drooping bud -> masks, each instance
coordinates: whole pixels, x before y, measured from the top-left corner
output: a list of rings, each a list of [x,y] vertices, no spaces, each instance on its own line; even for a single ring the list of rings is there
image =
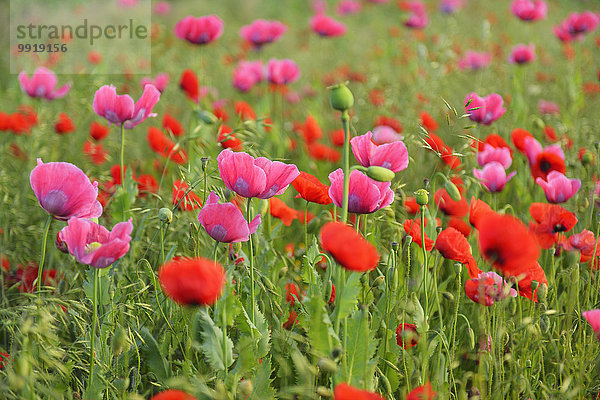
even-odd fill
[[[583,165],[590,165],[593,161],[593,155],[588,151],[586,151],[582,156],[581,161]]]
[[[352,93],[348,87],[343,83],[339,83],[341,84],[334,85],[330,87],[330,103],[332,107],[336,110],[343,111],[347,111],[353,106],[354,102],[354,98]]]
[[[372,179],[381,182],[389,182],[393,180],[395,176],[394,172],[386,168],[379,166],[370,166],[367,168],[366,175]]]
[[[203,122],[206,124],[211,125],[215,124],[218,120],[218,119],[214,114],[206,110],[196,111],[196,116]]]
[[[333,374],[337,372],[338,368],[338,366],[336,362],[335,362],[329,358],[320,358],[317,365],[322,371]]]
[[[172,222],[173,214],[171,210],[163,207],[159,211],[159,212],[158,216],[160,221],[169,224]]]
[[[424,206],[428,204],[428,191],[424,189],[419,189],[414,193],[417,204],[421,206]]]
[[[460,201],[461,199],[461,195],[459,190],[455,184],[449,180],[446,180],[444,187],[446,191],[452,200],[456,201]]]

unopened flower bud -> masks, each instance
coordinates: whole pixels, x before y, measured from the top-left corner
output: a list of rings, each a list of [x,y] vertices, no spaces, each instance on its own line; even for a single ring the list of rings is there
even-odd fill
[[[119,356],[123,351],[127,351],[129,348],[129,341],[125,330],[122,326],[118,326],[113,335],[111,340],[111,344],[112,352],[115,356]]]
[[[332,374],[336,373],[338,369],[338,365],[332,360],[328,358],[321,358],[318,362],[318,366],[321,370]]]
[[[341,83],[330,87],[330,103],[332,107],[336,110],[343,111],[347,111],[353,106],[354,102],[354,98],[352,93],[348,87],[343,83]]]
[[[169,224],[172,222],[173,214],[171,210],[163,207],[159,211],[159,212],[158,216],[160,221]]]
[[[548,290],[548,286],[544,283],[542,283],[539,287],[537,293],[537,298],[538,302],[543,303],[545,303],[547,296]]]
[[[475,335],[473,329],[472,330],[469,326],[467,329],[467,332],[469,339],[470,348],[473,349],[475,348]]]
[[[590,152],[586,151],[582,156],[581,161],[583,165],[590,165],[593,161],[593,156]]]
[[[202,111],[197,111],[196,114],[199,119],[206,124],[211,125],[215,124],[218,120],[218,119],[214,114],[210,112],[205,110],[200,110]]]
[[[208,163],[209,159],[208,157],[203,157],[199,160],[201,160],[202,170],[205,171]]]
[[[428,204],[428,191],[424,189],[419,189],[414,193],[417,204],[421,206],[424,206]]]
[[[377,287],[385,281],[385,277],[383,275],[379,275],[373,282],[372,287]]]
[[[377,181],[382,182],[389,182],[393,180],[395,176],[394,172],[386,168],[379,166],[369,166],[367,169],[366,175],[370,178]]]
[[[317,395],[327,398],[331,398],[333,397],[330,389],[326,387],[322,386],[318,386],[316,391]]]
[[[454,295],[452,293],[445,291],[446,292],[442,292],[443,297],[447,300],[451,302],[455,301],[454,300]]]
[[[461,199],[461,195],[459,190],[456,185],[452,182],[448,180],[444,183],[444,187],[446,191],[452,200],[456,201],[460,201]]]
[[[535,280],[532,280],[531,285],[532,292],[533,291],[535,291],[539,286],[539,282]]]

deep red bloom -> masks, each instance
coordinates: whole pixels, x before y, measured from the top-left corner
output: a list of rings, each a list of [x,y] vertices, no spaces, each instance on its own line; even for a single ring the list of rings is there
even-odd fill
[[[145,197],[149,193],[158,193],[158,183],[156,179],[153,175],[148,174],[144,174],[139,176],[136,180],[138,184],[138,190],[141,197]]]
[[[320,161],[327,161],[335,163],[340,161],[341,155],[338,151],[323,144],[315,142],[307,146],[309,156],[315,160]]]
[[[447,192],[444,188],[443,188],[436,191],[434,195],[435,202],[438,206],[442,212],[443,212],[447,215],[453,216],[459,218],[465,217],[469,211],[469,204],[466,200],[462,195],[460,201],[454,201]]]
[[[298,285],[294,283],[288,283],[285,285],[286,297],[286,302],[290,303],[291,307],[292,306],[294,305],[296,301],[300,301],[302,298],[302,292]]]
[[[433,390],[430,382],[428,382],[424,385],[418,387],[414,389],[407,395],[406,400],[434,400],[437,394],[438,393]]]
[[[93,143],[89,141],[85,141],[83,147],[83,152],[88,155],[92,162],[96,165],[102,165],[106,160],[108,153],[101,144]]]
[[[538,262],[535,262],[526,267],[521,268],[518,275],[515,275],[518,281],[519,291],[519,295],[527,298],[533,301],[537,302],[537,288],[534,293],[531,286],[532,281],[537,281],[539,285],[544,284],[548,285],[548,282],[546,278],[545,273]]]
[[[76,130],[76,128],[72,121],[66,113],[62,112],[59,115],[58,119],[54,126],[55,130],[56,133],[61,134],[65,134],[70,133]]]
[[[147,139],[151,149],[158,154],[165,158],[169,159],[178,164],[185,164],[188,159],[187,153],[183,149],[175,147],[180,147],[167,138],[161,130],[155,127],[149,127],[148,130]]]
[[[544,134],[547,140],[551,142],[555,142],[558,141],[558,138],[554,129],[550,126],[545,126],[544,129]]]
[[[174,136],[179,137],[185,133],[184,129],[179,121],[168,113],[165,113],[162,123],[163,128],[168,132],[170,131]]]
[[[298,211],[293,209],[285,204],[285,202],[280,199],[276,197],[270,197],[269,200],[270,213],[272,216],[281,220],[285,226],[291,226],[292,221],[298,218]]]
[[[173,190],[172,203],[175,204],[179,203],[179,208],[184,210],[191,211],[198,208],[202,206],[200,198],[193,191],[189,191],[184,198],[184,194],[188,191],[189,185],[181,180],[176,180],[173,186]]]
[[[477,199],[473,196],[471,199],[469,213],[469,223],[477,229],[478,229],[478,224],[483,216],[489,213],[496,214],[488,204],[481,200]]]
[[[302,136],[306,144],[311,144],[317,141],[322,138],[323,132],[315,118],[311,115],[308,115],[306,118],[304,123],[300,124],[297,128]]]
[[[95,122],[95,121],[90,124],[89,133],[92,138],[97,141],[100,141],[104,139],[109,133],[109,127],[106,126],[98,122]]]
[[[0,352],[0,370],[4,368],[5,363],[9,362],[11,359],[10,355],[9,353],[5,353],[1,351]]]
[[[457,230],[466,238],[470,235],[471,231],[472,230],[470,225],[462,219],[457,218],[455,217],[451,217],[448,223],[448,226],[453,228]]]
[[[410,197],[406,197],[404,203],[404,207],[409,214],[416,215],[420,210],[420,206],[418,205],[414,196],[408,196]]]
[[[254,110],[251,105],[244,101],[236,101],[234,104],[235,114],[238,115],[241,120],[245,121],[249,120],[256,121],[256,114]]]
[[[515,217],[508,215],[503,215],[492,213],[485,213],[479,220],[477,224],[479,245],[482,256],[488,261],[505,276],[518,276],[526,266],[534,264],[540,256],[540,248],[535,237],[521,221]]]
[[[183,90],[186,96],[192,100],[197,103],[199,99],[199,86],[198,79],[195,73],[191,69],[186,69],[182,73],[179,84],[181,89]]]
[[[7,124],[10,130],[15,134],[19,135],[23,133],[29,133],[34,125],[27,117],[27,116],[19,112],[16,112],[8,115],[8,122]]]
[[[298,318],[298,314],[295,310],[291,310],[288,319],[282,324],[283,328],[290,331],[297,322]]]
[[[403,227],[406,233],[412,237],[412,240],[422,248],[421,233],[421,224],[420,219],[408,219],[403,222]],[[430,252],[434,246],[434,242],[428,237],[425,232],[425,249]]]
[[[298,219],[301,224],[306,224],[310,223],[311,220],[315,218],[315,215],[309,211],[306,212],[306,213],[303,211],[298,211]]]
[[[364,272],[372,270],[377,266],[379,259],[379,255],[375,247],[358,233],[351,227],[340,222],[329,222],[322,227],[320,234],[321,244],[323,249],[331,254],[338,263],[343,267],[353,271]]]
[[[408,349],[413,347],[418,344],[419,336],[416,327],[416,325],[408,323],[401,323],[396,330],[396,336],[397,344],[404,349]]]
[[[329,186],[321,183],[315,176],[305,172],[300,172],[300,175],[290,184],[300,193],[295,197],[302,198],[307,201],[325,205],[330,204],[332,201],[329,195]]]
[[[33,293],[35,289],[34,284],[37,278],[38,272],[38,265],[34,262],[30,262],[25,265],[17,264],[15,272],[6,276],[6,282],[10,285],[18,284],[18,288],[21,292],[28,293]],[[52,286],[56,283],[57,275],[57,270],[43,270],[42,281],[44,286]]]
[[[212,111],[212,112],[215,116],[215,117],[223,122],[227,122],[229,118],[228,114],[224,107],[220,106],[215,106]]]
[[[535,162],[531,167],[531,172],[534,180],[540,177],[544,180],[547,180],[547,175],[552,171],[557,171],[564,175],[566,172],[566,168],[565,161],[557,154],[551,151],[544,151],[537,155]]]
[[[164,291],[176,302],[183,305],[198,305],[209,306],[215,303],[217,299],[221,296],[225,283],[226,275],[222,266],[212,260],[201,258],[177,258],[164,263],[160,268],[158,272],[158,278]]]
[[[334,400],[386,400],[378,394],[363,390],[358,389],[351,386],[346,383],[339,383],[334,390]]]
[[[476,277],[481,271],[477,266],[477,264],[471,252],[471,248],[465,236],[456,229],[449,227],[440,232],[436,239],[435,248],[441,253],[444,258],[456,261],[466,265],[471,278]]]
[[[523,154],[526,154],[525,139],[529,137],[534,137],[531,133],[524,129],[520,128],[515,128],[511,133],[511,139],[513,144],[517,149],[517,150]]]
[[[382,125],[391,127],[392,128],[398,133],[402,133],[403,129],[403,127],[400,121],[394,118],[380,115],[376,119],[374,123],[374,126],[382,126]]]
[[[229,148],[235,151],[242,151],[242,144],[241,140],[237,138],[236,134],[233,131],[233,129],[226,125],[221,125],[219,129],[217,139],[223,149]]]
[[[549,249],[558,241],[558,233],[570,231],[577,223],[578,221],[575,215],[557,204],[537,203],[532,203],[529,208],[530,213],[534,221],[530,221],[530,229],[535,234],[540,245],[544,249]]]
[[[345,138],[344,130],[342,129],[337,129],[329,132],[329,135],[331,139],[332,144],[337,147],[343,147]]]
[[[422,126],[429,132],[434,132],[438,130],[439,125],[431,115],[425,111],[422,111],[419,116],[421,123]]]
[[[182,391],[173,389],[171,389],[158,393],[149,400],[197,400],[196,398]]]

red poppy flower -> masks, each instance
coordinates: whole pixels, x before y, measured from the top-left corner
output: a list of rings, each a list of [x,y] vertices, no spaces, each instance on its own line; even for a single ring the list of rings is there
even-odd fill
[[[506,276],[518,276],[522,271],[525,266],[534,264],[537,260],[540,254],[540,248],[535,237],[521,221],[513,216],[490,213],[485,213],[479,220],[477,224],[479,245],[482,256]]]
[[[484,142],[484,144],[488,144],[495,148],[507,148],[510,152],[511,158],[513,154],[513,152],[512,148],[508,145],[508,144],[503,137],[497,134],[493,133],[487,136]]]
[[[332,144],[337,147],[343,147],[345,138],[345,134],[343,129],[336,129],[338,130],[333,130],[329,132],[329,134]]]
[[[418,344],[419,336],[418,331],[417,333],[416,325],[408,323],[401,323],[396,330],[396,336],[397,344],[404,349],[408,349],[413,347]]]
[[[165,113],[162,121],[162,125],[164,129],[168,132],[170,131],[174,136],[178,137],[184,134],[184,129],[179,121],[168,113]]]
[[[377,266],[379,259],[379,255],[375,247],[358,233],[351,227],[340,222],[329,222],[322,227],[320,234],[321,244],[323,249],[331,254],[338,263],[343,267],[353,271],[364,272],[372,270]]]
[[[526,130],[521,128],[515,128],[511,133],[511,139],[513,144],[517,149],[517,150],[523,154],[526,154],[525,139],[529,137],[533,138],[532,134]]]
[[[361,390],[353,387],[345,383],[339,383],[334,390],[334,400],[385,400],[384,398],[377,394],[365,390]]]
[[[187,153],[182,149],[174,143],[168,138],[164,134],[160,129],[153,127],[149,127],[147,137],[148,142],[152,150],[163,157],[169,159],[178,164],[185,164],[188,159]]]
[[[140,194],[140,197],[145,197],[149,193],[158,193],[158,183],[156,179],[153,175],[147,174],[143,174],[138,177],[136,181],[138,184],[138,190]]]
[[[303,211],[298,211],[298,219],[301,224],[306,224],[310,223],[311,220],[315,218],[315,215],[309,211],[306,212],[306,213]]]
[[[443,188],[436,191],[434,195],[435,202],[438,206],[442,212],[443,212],[447,215],[453,216],[459,218],[465,217],[469,211],[469,204],[462,195],[460,201],[454,201],[447,192],[444,188]]]
[[[311,144],[317,141],[322,138],[323,134],[322,130],[316,120],[312,115],[308,115],[306,118],[304,123],[298,125],[298,129],[306,144]]]
[[[329,195],[329,186],[323,184],[314,176],[305,172],[300,172],[300,175],[292,182],[292,186],[300,193],[295,198],[302,198],[307,201],[319,204],[326,205],[330,204],[332,201]]]
[[[290,226],[293,220],[298,219],[298,212],[285,204],[285,202],[280,199],[276,197],[269,198],[270,215],[281,220],[285,226]]]
[[[527,298],[537,303],[537,289],[533,292],[531,285],[532,281],[537,281],[539,285],[543,284],[548,285],[544,270],[543,270],[538,262],[534,262],[525,268],[521,268],[521,270],[516,277],[518,281],[519,291],[519,295]]]
[[[95,165],[102,165],[106,160],[108,153],[101,144],[93,143],[89,141],[85,141],[83,147],[83,151],[90,159]]]
[[[309,156],[315,160],[320,161],[328,161],[334,163],[339,162],[341,158],[341,155],[338,151],[323,144],[315,142],[307,146]]]
[[[374,126],[382,126],[382,125],[391,127],[395,131],[398,133],[402,133],[403,131],[403,127],[400,121],[394,118],[380,115],[375,119]]]
[[[433,390],[430,382],[428,382],[424,385],[418,387],[414,389],[407,395],[406,400],[434,400],[437,394],[438,393]]]
[[[217,140],[224,149],[229,148],[235,151],[242,151],[242,143],[240,139],[239,140],[234,132],[233,134],[233,129],[226,125],[221,125],[219,128]]]
[[[471,232],[471,227],[468,223],[461,219],[455,217],[451,217],[448,223],[448,226],[453,228],[460,232],[467,239]]]
[[[17,264],[16,269],[13,273],[6,276],[6,282],[10,285],[18,284],[18,288],[21,292],[28,293],[33,293],[35,289],[34,284],[38,275],[38,265],[34,262],[30,262],[25,265]],[[52,286],[56,283],[57,275],[57,270],[43,270],[42,281],[44,286]]]
[[[236,101],[234,104],[235,113],[241,120],[245,121],[249,120],[256,121],[256,114],[253,108],[247,102],[243,101]]]
[[[543,179],[543,180],[547,180],[547,175],[552,171],[557,171],[563,174],[567,173],[566,172],[566,168],[565,161],[557,154],[553,152],[549,151],[544,151],[537,155],[535,162],[531,167],[531,172],[534,180],[539,177]]]
[[[282,324],[283,328],[287,330],[291,330],[297,322],[298,320],[298,314],[295,310],[291,310],[289,314],[288,319]]]
[[[558,138],[554,129],[550,126],[545,126],[544,129],[544,134],[547,140],[551,142],[555,142],[558,141]]]
[[[429,132],[427,137],[424,139],[425,143],[429,146],[431,151],[433,151],[437,153],[441,153],[445,151],[445,150],[450,147],[446,145],[442,138],[441,138],[433,132]]]
[[[109,127],[106,126],[100,123],[94,121],[90,124],[89,133],[92,138],[97,141],[100,141],[104,139],[109,133]]]
[[[18,113],[19,113],[24,116],[27,121],[29,122],[30,126],[34,126],[37,125],[38,119],[37,120],[37,115],[33,107],[28,105],[20,105],[18,108]]]
[[[331,292],[330,297],[328,301],[328,304],[331,305],[335,302],[336,294],[336,289],[334,284],[332,282],[331,285]]]
[[[477,266],[477,264],[473,256],[472,257],[471,247],[464,235],[454,228],[449,227],[440,232],[436,239],[435,248],[441,253],[444,258],[456,261],[466,265],[471,278],[478,276],[481,271]]]
[[[1,351],[0,352],[0,369],[3,369],[5,364],[11,360],[10,354],[9,353],[5,353]]]
[[[187,69],[182,72],[179,84],[180,88],[184,91],[185,95],[192,100],[197,103],[199,99],[199,86],[198,79],[195,73],[191,69]]]
[[[460,158],[456,155],[454,153],[452,148],[448,146],[441,152],[440,159],[448,166],[452,169],[455,170],[460,170],[461,168],[461,163]]]
[[[179,204],[179,208],[184,210],[191,211],[198,208],[202,206],[200,198],[192,191],[188,192],[189,186],[188,184],[180,180],[175,180],[173,187],[172,204]],[[183,196],[187,191],[187,195]]]
[[[383,91],[384,90],[376,89],[372,89],[369,93],[369,99],[371,103],[375,106],[382,106],[385,102],[385,95]]]
[[[301,290],[297,284],[293,283],[289,283],[285,285],[286,297],[286,302],[290,303],[292,307],[298,299],[299,302],[302,299]]]
[[[585,229],[580,233],[571,235],[567,240],[563,235],[560,235],[558,241],[559,245],[567,251],[579,251],[581,255],[580,258],[580,262],[586,262],[590,260],[596,246],[596,240],[594,234],[590,231]]]
[[[56,133],[61,134],[65,134],[70,133],[76,130],[76,128],[72,121],[68,116],[66,113],[63,112],[59,114],[58,121],[55,123],[54,128]]]
[[[110,182],[109,189],[113,186],[117,186],[121,185],[121,168],[119,164],[118,164],[111,166],[110,171],[110,172],[112,179]],[[125,164],[124,167],[124,172],[126,173],[128,168]],[[132,177],[134,180],[136,179],[135,174],[135,172],[132,173]]]
[[[218,120],[220,120],[224,122],[227,122],[229,118],[228,114],[224,107],[214,107],[212,111],[212,112]]]
[[[4,255],[0,255],[0,266],[4,271],[8,271],[10,267],[10,262],[8,258]]]
[[[422,111],[419,116],[421,123],[422,126],[429,132],[436,132],[439,126],[438,124],[430,114],[425,111]]]
[[[469,213],[469,223],[478,230],[478,224],[481,218],[485,215],[489,213],[496,214],[488,204],[481,200],[477,199],[473,196],[471,199]]]
[[[171,389],[158,393],[149,400],[197,400],[196,398],[182,391],[173,389]]]
[[[405,210],[410,214],[415,215],[420,211],[420,206],[418,205],[414,196],[410,196],[405,198],[404,205]]]
[[[18,112],[8,115],[8,125],[13,133],[19,135],[23,133],[29,133],[33,125],[31,123],[26,116]]]
[[[177,258],[167,262],[161,266],[158,272],[158,278],[164,291],[170,297],[176,302],[183,305],[198,305],[209,306],[215,303],[217,299],[221,296],[225,283],[226,275],[222,266],[212,260],[201,258]]]
[[[530,221],[530,229],[536,236],[540,245],[544,249],[550,249],[557,241],[558,237],[558,233],[570,231],[576,225],[578,221],[575,215],[557,204],[537,203],[532,203],[529,208],[530,213],[534,221]]]
[[[406,233],[412,237],[412,240],[422,248],[421,233],[421,224],[420,219],[408,219],[403,222],[403,227]],[[425,232],[425,249],[430,252],[434,246],[434,242],[428,237]]]

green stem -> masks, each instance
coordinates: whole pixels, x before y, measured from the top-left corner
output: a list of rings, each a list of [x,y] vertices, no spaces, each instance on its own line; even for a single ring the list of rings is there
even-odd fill
[[[461,281],[462,267],[457,275],[458,284],[457,287],[457,294],[455,300],[455,305],[454,320],[452,330],[451,355],[449,365],[450,374],[452,381],[455,393],[457,389],[456,386],[456,381],[453,374],[453,370],[452,366],[454,361],[455,351],[455,344],[457,327],[459,307],[460,305],[460,298],[462,290],[463,290]]]
[[[305,202],[304,225],[304,231],[305,247],[305,251],[308,252],[308,241],[307,224],[308,226],[307,217],[307,213],[309,202],[307,201]]]
[[[93,381],[93,373],[95,361],[95,351],[94,353],[95,344],[96,328],[98,320],[97,311],[97,299],[98,285],[99,269],[92,267],[94,268],[92,304],[93,308],[92,331],[90,339],[90,371],[88,383],[88,390],[91,386]]]
[[[343,163],[344,184],[343,189],[343,194],[342,215],[341,217],[342,223],[346,223],[348,211],[349,188],[350,178],[349,154],[350,148],[349,118],[348,110],[342,112],[342,117],[341,117],[344,133]]]
[[[125,124],[121,123],[121,141],[120,162],[121,182],[121,186],[124,187],[125,182],[124,178],[125,174],[124,167],[124,158],[125,138],[125,130],[124,125]]]
[[[255,306],[254,308],[255,300],[255,293],[254,270],[254,255],[252,237],[250,233],[248,242],[249,250],[250,275],[251,281],[250,283],[251,287],[251,305],[252,310],[251,311],[251,320],[254,325],[255,321]],[[247,198],[247,219],[249,225],[252,217],[251,214],[251,198]]]
[[[160,229],[160,237],[161,255],[161,265],[165,263],[166,259],[165,260],[164,243],[164,234],[163,225],[162,223],[159,229]]]
[[[49,215],[46,221],[42,243],[40,261],[38,269],[37,285],[37,289],[38,293],[41,291],[42,279],[44,263],[45,259],[47,239],[50,227],[53,217],[52,215]]]
[[[204,165],[203,171],[204,175],[204,184],[203,197],[203,201],[202,205],[205,205],[206,203],[207,191],[207,165]]]
[[[425,320],[427,321],[429,309],[428,288],[427,284],[428,266],[428,261],[426,248],[425,241],[425,206],[421,206],[421,244],[424,262],[423,260],[423,267],[424,291],[426,307],[425,310]]]

